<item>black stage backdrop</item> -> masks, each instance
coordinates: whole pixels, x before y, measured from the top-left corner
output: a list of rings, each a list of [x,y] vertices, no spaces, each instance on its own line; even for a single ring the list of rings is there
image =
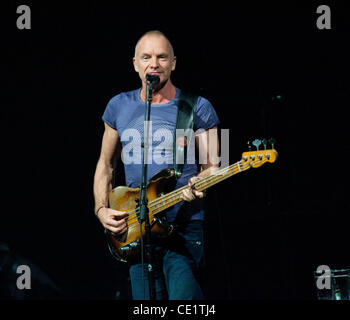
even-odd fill
[[[234,4],[230,6],[199,4],[190,8],[181,4],[138,4],[122,5],[116,2],[87,1],[74,4],[23,2],[14,1],[10,6],[1,5],[1,145],[1,194],[0,239],[18,259],[38,268],[37,277],[44,273],[60,289],[59,297],[66,299],[128,299],[130,295],[126,265],[116,261],[110,256],[102,229],[93,213],[93,176],[100,149],[103,130],[102,114],[109,99],[120,92],[140,87],[138,75],[133,70],[132,57],[136,40],[147,30],[158,29],[168,35],[173,44],[178,61],[172,80],[177,87],[190,89],[209,99],[216,109],[223,129],[230,129],[229,145],[230,163],[239,161],[249,139],[275,137],[279,157],[276,163],[242,173],[212,188],[207,197],[206,236],[206,273],[205,290],[207,298],[220,300],[241,299],[289,299],[316,300],[313,273],[320,264],[336,269],[350,267],[349,242],[348,160],[350,156],[347,110],[349,103],[349,14],[343,2],[282,2]],[[32,30],[18,30],[16,26],[16,7],[22,4],[30,5]],[[331,30],[317,29],[317,6],[327,4],[331,10]],[[32,292],[25,294],[30,298],[44,299],[57,296],[52,286],[41,287],[32,279]]]

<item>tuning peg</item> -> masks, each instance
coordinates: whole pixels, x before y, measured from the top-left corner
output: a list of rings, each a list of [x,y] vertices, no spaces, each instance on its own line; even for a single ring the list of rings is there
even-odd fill
[[[255,139],[252,143],[257,149],[258,151],[259,149],[260,144],[261,146],[261,140],[257,139]]]
[[[252,142],[248,141],[247,142],[248,151],[251,151],[252,148],[251,143]]]
[[[265,139],[263,139],[262,142],[263,145],[265,150],[267,149],[267,140]]]
[[[276,142],[277,141],[273,138],[271,138],[270,137],[269,142],[271,145],[272,149],[274,149],[274,145]]]

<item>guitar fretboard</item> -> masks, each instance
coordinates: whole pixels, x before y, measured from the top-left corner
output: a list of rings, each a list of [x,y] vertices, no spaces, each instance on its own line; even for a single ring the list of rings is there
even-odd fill
[[[238,162],[218,171],[213,174],[206,177],[198,181],[194,185],[194,189],[201,191],[205,190],[214,185],[234,175],[247,170],[251,167],[251,163],[246,163],[242,160]],[[181,196],[183,189],[190,188],[188,185],[173,191],[154,200],[149,203],[149,208],[151,209],[152,215],[156,214],[172,206],[181,201],[182,201]]]

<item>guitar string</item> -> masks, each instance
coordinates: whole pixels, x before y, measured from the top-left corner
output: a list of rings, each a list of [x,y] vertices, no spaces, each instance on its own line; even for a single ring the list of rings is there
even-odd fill
[[[155,199],[151,201],[149,207],[150,209],[155,208],[156,210],[159,209],[159,206],[163,207],[162,206],[162,202],[167,201],[165,202],[169,202],[168,200],[172,200],[171,202],[176,202],[179,197],[179,194],[185,189],[190,187],[186,185],[176,190],[170,194],[168,194],[160,198]],[[130,213],[127,220],[128,221],[130,222],[132,220],[137,219],[137,215],[134,213],[138,213],[139,209],[140,208],[136,208],[128,212]],[[211,177],[207,177],[206,181],[207,180],[211,180],[215,178],[218,173],[218,172],[216,174]],[[198,187],[199,184],[203,184],[203,182],[202,181],[198,181],[195,185]],[[223,169],[225,170],[220,170],[219,172],[222,171],[227,170],[227,168]],[[232,171],[232,168],[228,169]],[[155,214],[155,211],[151,213]],[[169,207],[171,206],[170,204]]]
[[[244,171],[248,169],[250,163],[243,163],[243,164],[239,161],[231,166],[227,167],[204,179],[196,182],[195,185],[198,191],[200,191],[201,187],[208,188],[218,182],[227,178],[232,174],[239,173],[240,171]],[[179,199],[180,195],[184,189],[189,188],[189,186],[187,185],[178,189],[174,192],[163,197],[155,199],[150,202],[149,209],[153,209],[150,216],[152,216],[160,211],[164,210],[163,206],[169,207],[177,203]],[[137,214],[140,208],[138,208],[128,211],[129,215],[127,219],[129,227],[130,226],[137,222]],[[263,161],[262,160],[255,163],[258,164]],[[163,205],[165,200],[168,204]],[[221,174],[225,174],[224,176]],[[158,211],[156,210],[161,209]]]
[[[157,198],[151,201],[149,207],[151,208],[152,206],[161,204],[164,200],[168,200],[172,197],[176,197],[183,189],[189,188],[188,184],[176,190],[171,193],[167,194],[162,197]],[[228,171],[232,170],[232,166],[230,169],[225,168],[215,173],[214,175],[203,178],[206,180],[210,180],[220,177],[221,171]],[[200,180],[196,182],[195,185],[198,186],[201,184],[207,184],[207,182],[202,180]],[[128,212],[134,213],[133,212],[138,209],[132,209],[134,210]],[[235,164],[236,166],[238,165],[236,164]]]
[[[239,162],[227,168],[225,168],[215,173],[214,175],[207,177],[206,181],[201,180],[195,183],[198,191],[203,185],[206,189],[213,185],[220,181],[225,179],[236,173],[247,170],[249,167],[249,163],[246,163],[243,165]],[[180,194],[182,190],[190,187],[187,185],[180,188],[175,191],[177,192],[167,195],[162,198],[158,198],[151,201],[149,207],[151,209],[153,208],[152,212],[150,216],[152,216],[161,211],[164,210],[163,206],[169,207],[177,203],[179,199]],[[137,208],[130,211],[129,219],[128,217],[129,226],[133,224],[132,220],[137,220],[137,216],[136,214],[140,210]],[[225,176],[221,176],[224,171],[226,171]],[[168,204],[163,205],[165,200]],[[235,168],[236,170],[239,166],[239,170],[235,172]],[[262,161],[256,162],[258,163]],[[161,209],[158,211],[156,210]]]

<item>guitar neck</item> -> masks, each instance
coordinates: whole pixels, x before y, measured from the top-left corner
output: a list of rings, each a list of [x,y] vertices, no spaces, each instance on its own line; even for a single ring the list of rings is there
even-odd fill
[[[238,161],[238,162],[218,171],[213,174],[201,179],[194,184],[194,189],[199,191],[203,191],[216,184],[234,175],[247,170],[251,167],[249,163],[245,163],[242,161]],[[154,200],[149,203],[149,207],[151,210],[152,214],[158,213],[174,205],[182,200],[180,197],[184,189],[191,188],[187,185],[183,187],[173,191]]]

